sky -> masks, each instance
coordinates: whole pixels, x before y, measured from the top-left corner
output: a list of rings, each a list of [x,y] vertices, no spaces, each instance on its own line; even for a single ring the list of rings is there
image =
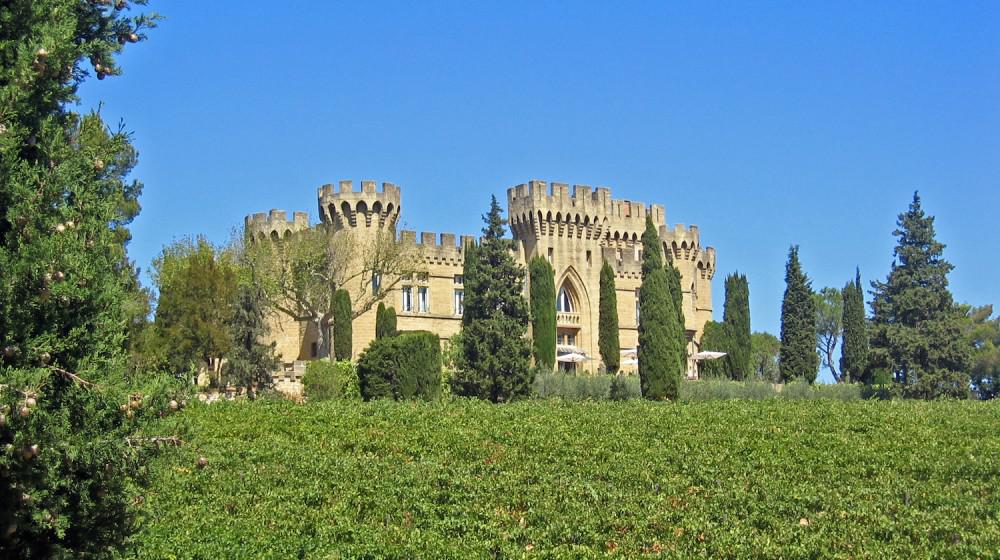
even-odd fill
[[[133,176],[145,184],[129,254],[143,270],[172,239],[199,234],[223,244],[246,215],[271,209],[306,210],[317,221],[316,187],[343,179],[386,181],[402,186],[403,226],[420,231],[479,233],[491,193],[505,202],[506,188],[533,179],[610,187],[615,198],[664,204],[668,223],[698,224],[704,245],[716,247],[718,269],[712,286],[717,319],[721,319],[724,277],[739,270],[750,282],[752,329],[778,334],[787,250],[795,243],[814,288],[843,286],[859,267],[864,281],[885,277],[892,262],[895,221],[917,190],[955,269],[949,278],[957,301],[975,304],[998,303],[997,213],[1000,198],[1000,2],[423,2],[379,3],[152,0],[148,8],[166,17],[145,42],[128,47],[120,60],[124,76],[89,81],[80,89],[82,109],[100,108],[107,122],[124,121],[141,155]]]

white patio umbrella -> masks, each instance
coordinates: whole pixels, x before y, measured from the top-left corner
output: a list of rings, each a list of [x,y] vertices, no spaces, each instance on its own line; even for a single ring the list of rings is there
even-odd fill
[[[728,354],[724,352],[708,351],[703,351],[695,354],[691,357],[696,361],[717,359],[723,357]]]
[[[570,353],[564,354],[557,357],[557,362],[572,363],[577,363],[585,361],[592,359],[580,353],[572,352]]]

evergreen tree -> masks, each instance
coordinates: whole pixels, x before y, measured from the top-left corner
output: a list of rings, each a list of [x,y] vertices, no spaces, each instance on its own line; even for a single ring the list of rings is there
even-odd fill
[[[683,295],[681,285],[681,277],[680,272],[672,263],[672,259],[668,259],[665,268],[673,306],[676,315],[675,326],[675,335],[677,338],[676,344],[679,349],[678,357],[682,374],[687,370],[687,355],[688,339],[685,324],[685,317],[683,309]]]
[[[529,289],[533,344],[532,350],[536,366],[546,370],[552,370],[555,364],[556,350],[556,300],[554,281],[554,272],[550,263],[544,258],[540,256],[534,256],[529,263]]]
[[[494,195],[488,214],[483,217],[486,224],[480,245],[466,251],[464,270],[465,295],[461,343],[463,347],[461,368],[452,378],[452,393],[461,396],[472,396],[496,402],[506,402],[529,395],[532,380],[530,365],[531,348],[526,336],[529,315],[527,302],[523,296],[524,269],[515,262],[510,240],[503,238],[505,230],[500,207]]]
[[[339,361],[352,359],[352,306],[349,292],[344,289],[339,289],[334,293],[332,318],[334,355],[335,359]]]
[[[815,304],[809,280],[801,268],[798,257],[798,246],[791,246],[786,267],[786,284],[781,313],[781,345],[779,366],[782,380],[786,382],[796,379],[803,379],[809,383],[813,383],[817,376],[819,364],[819,356],[816,350],[817,333]]]
[[[384,321],[385,307],[384,303],[380,302],[376,308],[375,325],[375,339],[383,338],[382,334],[384,330]]]
[[[840,365],[842,377],[846,383],[858,382],[871,384],[872,380],[868,368],[868,349],[869,341],[867,320],[865,316],[864,297],[861,282],[860,271],[857,269],[855,281],[846,284],[842,291],[843,308],[842,325],[843,330]]]
[[[751,358],[752,353],[749,302],[749,288],[746,276],[738,273],[733,273],[726,278],[725,285],[724,321],[726,332],[725,340],[728,345],[723,351],[727,352],[726,360],[728,368],[728,372],[732,379],[739,380],[749,379],[752,375]]]
[[[649,214],[646,215],[646,230],[642,237],[643,250],[642,271],[643,276],[639,297],[640,313],[638,331],[638,355],[640,384],[643,396],[650,399],[677,399],[682,373],[681,364],[684,348],[677,348],[679,340],[676,309],[670,291],[670,285],[664,265],[662,248],[658,233]]]
[[[604,260],[600,274],[598,346],[601,358],[608,373],[617,373],[619,369],[621,353],[620,346],[617,301],[614,270],[608,262]]]
[[[384,338],[396,335],[396,315],[393,307],[385,307],[385,304],[380,302],[377,308],[376,315],[375,338]]]
[[[731,345],[728,334],[728,329],[724,323],[713,321],[709,321],[704,324],[700,348],[705,351],[727,352],[727,356],[717,359],[700,361],[698,367],[699,379],[714,379],[730,377],[729,362],[726,358],[728,357],[728,349]]]
[[[136,451],[124,442],[134,425],[118,408],[129,391],[123,382],[127,360],[128,310],[135,271],[126,258],[127,226],[138,212],[141,184],[127,179],[136,161],[136,152],[123,128],[109,129],[98,113],[82,116],[70,111],[78,87],[88,75],[84,65],[89,60],[99,79],[120,73],[114,59],[126,43],[140,41],[153,18],[129,15],[135,1],[111,5],[75,0],[7,0],[0,5],[0,255],[0,417],[0,501],[0,558],[110,558],[125,543],[132,525],[132,478],[139,467]]]
[[[256,396],[257,392],[270,388],[272,381],[272,374],[281,363],[275,354],[275,343],[265,344],[261,342],[270,332],[266,317],[267,299],[256,277],[255,272],[251,269],[248,277],[238,285],[233,309],[228,324],[232,342],[226,366],[226,381],[241,389],[245,389],[247,396],[252,399]]]
[[[898,239],[894,254],[895,258],[886,281],[873,281],[873,315],[870,359],[872,367],[889,370],[908,396],[920,398],[935,398],[945,396],[964,398],[969,394],[970,349],[963,336],[964,312],[954,304],[946,276],[954,267],[943,258],[944,245],[935,239],[934,218],[923,213],[919,195],[915,193],[907,211],[899,215],[896,229],[893,233]]]

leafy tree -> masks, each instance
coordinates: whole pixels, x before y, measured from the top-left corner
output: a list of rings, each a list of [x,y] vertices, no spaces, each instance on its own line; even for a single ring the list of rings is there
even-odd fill
[[[781,344],[779,339],[770,333],[762,332],[754,332],[751,336],[751,361],[755,378],[775,382],[780,381],[779,359]]]
[[[344,289],[339,289],[334,293],[332,318],[334,353],[336,361],[350,360],[352,356],[352,314],[350,294]]]
[[[376,338],[384,338],[396,335],[396,315],[393,307],[385,307],[384,303],[380,302],[377,308],[376,315]]]
[[[232,311],[231,306],[237,287],[237,268],[232,254],[215,247],[202,237],[195,239],[186,238],[169,244],[154,261],[152,278],[160,295],[155,316],[155,327],[161,345],[169,349],[167,363],[171,372],[179,375],[188,372],[192,366],[199,366],[210,372],[219,373],[223,356],[230,350],[232,342],[228,324]]]
[[[889,370],[906,395],[919,398],[935,398],[945,396],[964,398],[969,394],[970,347],[962,335],[964,320],[963,311],[955,305],[948,284],[947,275],[954,267],[943,258],[944,245],[936,240],[932,216],[926,215],[921,207],[919,195],[915,193],[907,211],[899,215],[896,229],[893,233],[898,239],[894,254],[895,258],[886,281],[873,281],[871,357],[872,366]]]
[[[834,357],[839,340],[843,333],[843,311],[844,304],[841,291],[834,288],[824,287],[819,292],[813,294],[814,304],[816,309],[817,349],[821,359],[821,365],[829,370],[837,383],[845,381],[842,372],[838,371]]]
[[[318,356],[325,359],[330,353],[330,332],[334,311],[334,295],[338,288],[350,288],[352,318],[356,318],[368,311],[387,296],[403,277],[424,271],[417,246],[397,242],[393,230],[379,230],[369,235],[362,235],[349,229],[332,232],[324,224],[294,233],[288,238],[275,241],[264,240],[250,243],[248,252],[260,273],[262,285],[272,308],[296,320],[310,323],[318,334]],[[380,288],[376,291],[369,280],[377,273],[381,279]]]
[[[781,313],[781,344],[779,368],[782,380],[786,382],[796,379],[802,379],[813,384],[817,375],[819,364],[819,357],[816,351],[817,330],[815,304],[809,280],[801,268],[798,257],[798,246],[791,246],[786,267],[786,284]]]
[[[536,366],[548,370],[552,370],[555,364],[556,350],[556,300],[554,281],[554,272],[550,263],[544,257],[536,256],[529,261],[529,294],[533,343],[532,350]]]
[[[615,373],[619,370],[621,353],[620,345],[617,300],[614,270],[608,262],[604,261],[600,274],[599,313],[598,345],[602,360],[608,373]]]
[[[68,109],[88,72],[83,65],[89,60],[99,78],[120,74],[114,59],[126,43],[140,41],[155,17],[126,14],[135,2],[121,2],[121,7],[73,0],[7,0],[0,7],[0,283],[0,450],[0,558],[109,558],[121,548],[132,527],[130,486],[139,466],[135,451],[124,442],[135,426],[117,409],[126,394],[127,334],[132,312],[126,307],[136,280],[126,255],[128,225],[139,210],[140,183],[126,180],[136,162],[136,152],[123,128],[109,129],[97,112],[82,117]]]
[[[969,308],[967,312],[966,336],[969,344],[973,349],[971,375],[973,388],[980,399],[994,399],[1000,392],[1000,317],[991,318],[993,311],[992,304],[976,308]]]
[[[701,349],[705,351],[727,352],[731,344],[729,340],[729,331],[724,323],[709,321],[704,324],[701,342]],[[724,358],[709,360],[703,360],[699,362],[699,378],[706,379],[713,379],[729,377],[729,361]]]
[[[860,271],[858,270],[854,281],[847,284],[842,291],[843,308],[842,323],[843,339],[840,363],[841,379],[847,382],[860,382],[871,384],[872,380],[868,366],[868,355],[869,347],[868,324],[865,314],[864,303],[864,296],[861,283]]]
[[[228,354],[225,372],[226,382],[246,391],[247,396],[253,399],[258,392],[270,388],[272,381],[272,374],[278,367],[280,362],[275,353],[275,343],[266,344],[261,341],[271,332],[266,319],[267,307],[267,300],[256,277],[256,272],[251,268],[236,288],[234,305],[228,324],[229,333],[232,339],[231,350]]]
[[[452,377],[451,384],[453,393],[460,396],[471,396],[497,402],[512,400],[529,396],[532,380],[530,365],[530,345],[526,338],[527,325],[529,316],[527,303],[522,295],[524,271],[514,259],[510,240],[504,238],[504,222],[496,198],[492,197],[489,213],[483,217],[486,224],[480,245],[467,249],[464,266],[465,295],[461,342],[463,347],[461,368]]]
[[[749,297],[749,288],[746,276],[738,273],[734,273],[726,277],[726,294],[724,308],[724,322],[727,333],[725,339],[728,344],[723,351],[728,353],[726,360],[730,376],[736,380],[748,379],[752,374],[751,361],[752,343],[751,339]]]
[[[682,373],[683,348],[678,348],[679,337],[676,311],[670,289],[670,285],[664,265],[662,248],[658,233],[648,213],[645,232],[642,237],[643,250],[642,271],[643,276],[639,297],[640,313],[638,331],[638,365],[642,395],[649,399],[677,399]]]

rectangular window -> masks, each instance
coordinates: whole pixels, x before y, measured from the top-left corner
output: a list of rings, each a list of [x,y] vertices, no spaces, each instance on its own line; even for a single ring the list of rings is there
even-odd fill
[[[554,252],[553,248],[549,247],[547,251],[547,257],[550,263],[553,261],[554,256]]]
[[[616,251],[616,257],[617,263],[620,267],[621,266],[623,261],[623,253],[621,248],[617,248]]]
[[[457,317],[463,315],[464,311],[464,290],[460,289],[456,289],[454,292],[454,313]]]
[[[592,251],[587,249],[586,254],[586,262],[588,266],[588,267],[592,266]]]
[[[463,275],[455,275],[454,278],[454,284],[458,285],[462,285],[464,283],[464,279]]]
[[[429,312],[429,307],[428,288],[422,286],[418,288],[418,312],[425,313]]]
[[[402,301],[401,310],[404,312],[410,312],[413,310],[412,301],[412,287],[408,286],[403,286],[401,290],[402,292]]]
[[[377,295],[380,291],[381,285],[381,275],[377,272],[372,272],[372,279],[371,283],[372,287],[372,293]]]

